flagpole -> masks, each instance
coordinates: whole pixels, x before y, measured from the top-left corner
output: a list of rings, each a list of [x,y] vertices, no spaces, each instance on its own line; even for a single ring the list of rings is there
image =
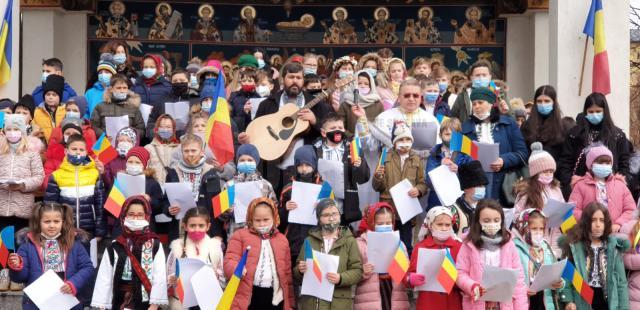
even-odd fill
[[[582,92],[583,79],[584,75],[584,71],[586,60],[587,49],[588,45],[589,37],[587,34],[585,41],[581,70],[579,84],[579,91],[578,95],[581,96]]]

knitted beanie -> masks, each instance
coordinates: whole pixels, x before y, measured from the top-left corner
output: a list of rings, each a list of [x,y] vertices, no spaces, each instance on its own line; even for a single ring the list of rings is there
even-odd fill
[[[75,104],[78,108],[81,115],[82,116],[84,115],[87,109],[87,100],[85,96],[74,96],[67,101],[67,105],[70,104]]]
[[[12,112],[15,113],[17,108],[19,107],[23,107],[29,110],[31,116],[33,119],[35,107],[35,103],[33,97],[29,94],[25,94],[12,108]]]
[[[236,161],[243,155],[247,155],[253,158],[257,166],[260,162],[260,158],[258,149],[253,145],[251,144],[243,144],[238,148],[236,156]]]
[[[547,152],[543,150],[543,145],[539,142],[535,142],[531,144],[531,154],[528,161],[529,165],[529,170],[530,176],[534,176],[543,171],[548,170],[553,170],[555,173],[556,167],[556,163],[553,157]]]
[[[68,117],[63,120],[61,124],[62,131],[63,135],[66,130],[71,128],[76,130],[81,134],[83,133],[82,126],[83,121],[79,118],[73,117]]]
[[[99,72],[101,70],[106,70],[110,72],[112,74],[117,74],[115,62],[113,58],[113,55],[109,53],[102,53],[97,67],[95,72]]]
[[[589,148],[586,157],[586,166],[590,171],[593,163],[598,157],[603,156],[608,156],[613,162],[613,156],[611,151],[605,146],[601,144],[597,145],[595,145]]]
[[[14,128],[14,127],[20,130],[25,136],[26,132],[26,122],[24,116],[20,114],[5,114],[4,119],[4,128]]]
[[[486,101],[491,104],[495,103],[497,99],[495,93],[488,88],[484,87],[479,87],[477,88],[473,88],[471,93],[470,96],[470,100],[473,101],[478,100],[482,100]]]
[[[65,81],[64,77],[54,74],[50,74],[47,78],[45,83],[43,87],[43,99],[47,93],[47,92],[52,91],[59,95],[60,105],[62,102],[63,94]]]
[[[294,164],[296,167],[303,163],[310,165],[314,171],[317,171],[317,155],[313,146],[309,145],[305,145],[295,150],[294,158]]]
[[[411,130],[405,123],[401,122],[395,124],[393,131],[393,138],[392,143],[395,145],[396,142],[402,138],[409,138],[413,141],[414,140],[412,134]]]
[[[134,156],[138,158],[142,163],[144,169],[148,168],[147,167],[147,164],[149,160],[150,156],[149,152],[143,147],[139,146],[135,146],[129,150],[126,156],[127,161],[129,157]]]
[[[241,55],[237,63],[239,68],[246,67],[251,67],[257,69],[258,67],[258,62],[256,58],[252,55],[250,54]]]

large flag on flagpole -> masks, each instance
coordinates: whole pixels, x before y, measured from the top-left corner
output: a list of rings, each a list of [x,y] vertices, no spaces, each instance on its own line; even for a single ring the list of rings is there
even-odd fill
[[[12,14],[13,0],[8,0],[5,12],[4,17],[0,25],[0,85],[6,84],[10,80],[11,74],[12,48]]]
[[[611,92],[610,81],[610,75],[608,57],[605,40],[604,25],[604,13],[602,4],[602,0],[592,0],[589,13],[583,30],[583,33],[592,38],[594,47],[594,56],[592,78],[592,92],[598,92],[606,95]]]
[[[234,148],[229,107],[226,99],[224,74],[221,70],[215,89],[213,99],[207,124],[205,141],[219,163],[223,165],[234,159]]]

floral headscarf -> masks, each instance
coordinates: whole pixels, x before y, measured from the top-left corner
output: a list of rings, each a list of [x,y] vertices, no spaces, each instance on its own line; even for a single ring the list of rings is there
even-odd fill
[[[276,206],[273,200],[267,197],[260,197],[252,200],[247,209],[246,218],[246,224],[249,229],[256,234],[260,235],[253,226],[253,217],[257,206],[262,205],[266,205],[270,207],[272,211],[273,215],[273,223],[270,235],[276,232],[278,227],[280,223],[279,214]]]

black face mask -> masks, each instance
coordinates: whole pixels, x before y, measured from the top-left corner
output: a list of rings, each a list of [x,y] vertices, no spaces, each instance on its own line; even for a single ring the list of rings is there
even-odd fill
[[[344,137],[344,131],[338,130],[333,130],[335,131],[330,131],[326,133],[327,139],[335,143],[341,143]]]
[[[312,95],[315,95],[321,92],[323,90],[321,89],[307,89],[307,92]]]
[[[187,82],[180,82],[178,83],[173,83],[172,86],[172,90],[174,95],[176,96],[180,96],[186,93],[188,89],[189,85]]]
[[[302,173],[296,173],[296,180],[307,183],[311,183],[313,182],[314,174],[313,172],[309,173],[300,174]]]

